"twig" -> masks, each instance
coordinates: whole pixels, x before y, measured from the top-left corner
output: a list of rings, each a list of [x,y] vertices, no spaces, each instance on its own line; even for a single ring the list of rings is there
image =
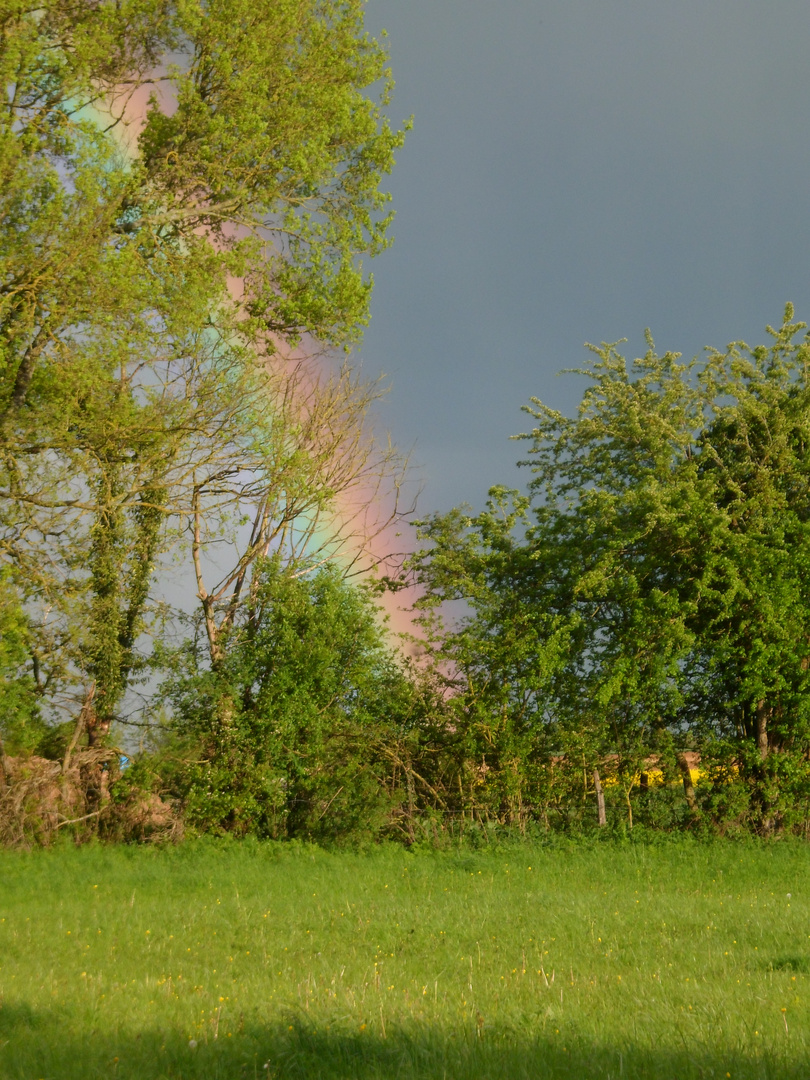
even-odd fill
[[[98,815],[103,811],[99,810],[78,818],[69,820],[64,819],[56,825],[57,829],[65,825],[70,825],[81,822]]]
[[[337,791],[319,816],[316,820],[316,822],[321,820],[337,797],[343,789],[343,784]]]

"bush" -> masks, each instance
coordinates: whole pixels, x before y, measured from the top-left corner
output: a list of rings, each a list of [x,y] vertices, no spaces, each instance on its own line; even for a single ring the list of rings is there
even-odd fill
[[[413,724],[417,697],[401,663],[387,643],[381,614],[368,589],[347,583],[336,568],[325,567],[304,575],[288,573],[270,560],[262,569],[253,610],[228,640],[223,661],[215,670],[202,670],[197,648],[190,642],[182,652],[180,673],[170,678],[165,687],[173,704],[176,730],[194,752],[178,784],[189,824],[202,831],[349,842],[381,836],[403,796],[392,774],[387,747]]]

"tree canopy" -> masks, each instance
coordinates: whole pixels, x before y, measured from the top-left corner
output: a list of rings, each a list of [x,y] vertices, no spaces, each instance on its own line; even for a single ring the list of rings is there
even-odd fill
[[[653,763],[683,767],[683,752],[700,749],[705,771],[716,779],[716,799],[727,797],[729,776],[746,778],[751,819],[768,828],[800,812],[808,795],[810,614],[807,574],[810,479],[810,341],[788,305],[782,327],[769,330],[771,345],[752,348],[739,341],[685,364],[673,353],[658,355],[649,336],[647,354],[629,364],[614,345],[595,347],[582,373],[590,380],[575,418],[567,418],[536,400],[527,409],[535,425],[520,438],[529,448],[524,464],[533,474],[527,495],[496,489],[484,514],[456,511],[424,523],[429,548],[414,559],[417,574],[427,591],[421,607],[439,662],[452,665],[454,708],[476,739],[476,753],[487,762],[488,783],[501,799],[519,781],[522,798],[537,803],[552,764],[577,763],[586,778],[594,768],[611,771],[629,790]],[[448,631],[439,620],[442,603],[464,601],[470,613]]]
[[[364,32],[361,0],[231,0],[204,4],[151,0],[25,4],[10,0],[1,11],[0,69],[6,91],[0,113],[0,556],[27,611],[39,693],[50,709],[76,710],[76,695],[94,703],[84,714],[90,740],[102,739],[144,662],[141,638],[155,612],[155,567],[190,526],[200,552],[255,513],[261,522],[258,539],[238,560],[237,578],[276,543],[329,514],[342,487],[365,481],[369,472],[389,469],[392,454],[375,452],[365,417],[376,392],[351,373],[323,379],[289,351],[305,339],[322,348],[352,345],[366,321],[372,281],[363,262],[389,244],[389,197],[379,186],[403,140],[384,115],[392,85],[384,47]],[[318,443],[331,430],[330,457]]]

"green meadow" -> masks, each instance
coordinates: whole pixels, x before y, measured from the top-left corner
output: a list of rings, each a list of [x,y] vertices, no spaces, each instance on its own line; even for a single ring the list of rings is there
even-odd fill
[[[91,1078],[274,1078],[476,1080],[500,1078],[806,1078],[810,1073],[810,851],[801,843],[700,843],[517,844],[490,849],[411,853],[394,847],[357,854],[279,845],[190,843],[173,848],[93,847],[0,853],[0,1076],[17,1080],[87,1080]]]

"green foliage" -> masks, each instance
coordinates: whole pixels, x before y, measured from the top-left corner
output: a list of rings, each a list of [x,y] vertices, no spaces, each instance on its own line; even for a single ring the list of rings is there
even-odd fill
[[[187,672],[169,684],[177,728],[199,760],[187,769],[184,794],[188,820],[199,829],[338,840],[378,836],[401,795],[389,781],[385,755],[386,745],[413,722],[415,695],[400,663],[386,641],[381,616],[367,590],[347,583],[331,565],[308,573],[286,571],[274,560],[261,567],[248,620],[231,632],[222,661],[214,669],[198,670],[199,657],[190,646],[186,651]]]
[[[144,669],[144,633],[155,630],[154,568],[200,507],[200,491],[213,488],[225,500],[206,504],[202,532],[216,535],[239,500],[277,507],[286,493],[308,487],[313,513],[334,495],[296,443],[303,411],[279,345],[310,335],[325,345],[350,345],[367,319],[371,279],[361,263],[388,245],[389,197],[379,188],[403,139],[384,116],[392,85],[384,48],[363,32],[361,0],[222,0],[205,4],[143,0],[86,4],[49,0],[34,7],[11,0],[1,11],[0,72],[5,92],[0,121],[0,560],[18,571],[51,709],[66,691],[94,699],[86,721],[91,742],[101,738]],[[152,90],[138,136],[131,127],[132,113]]]
[[[412,562],[427,594],[421,604],[437,663],[449,671],[453,693],[451,707],[486,769],[486,787],[500,783],[498,798],[480,803],[503,815],[515,799],[507,793],[510,758],[532,815],[548,816],[549,801],[538,778],[559,772],[558,794],[572,781],[586,800],[595,767],[623,790],[632,823],[631,793],[651,759],[672,777],[678,752],[700,748],[713,789],[704,788],[707,810],[717,816],[738,777],[748,795],[735,803],[738,823],[769,830],[805,823],[810,781],[810,597],[805,569],[810,553],[810,386],[807,381],[810,342],[789,306],[768,347],[733,343],[724,354],[710,349],[702,363],[681,364],[676,354],[657,355],[650,338],[647,354],[630,365],[612,344],[592,349],[593,360],[580,373],[591,379],[576,416],[569,419],[534,400],[527,462],[533,474],[528,497],[494,489],[487,512],[476,516],[456,512],[424,523],[423,535],[432,545]],[[441,604],[462,600],[469,613],[448,630],[441,621]],[[573,791],[561,798],[571,811]]]
[[[75,721],[69,720],[64,722],[49,725],[42,735],[36,745],[36,754],[50,760],[62,762],[65,756],[75,730]]]
[[[246,306],[253,323],[285,335],[307,332],[332,343],[351,340],[367,320],[370,287],[355,259],[361,253],[375,254],[385,246],[390,216],[379,216],[390,198],[377,190],[381,175],[389,171],[402,136],[391,131],[378,106],[363,91],[382,80],[382,102],[388,102],[392,85],[383,48],[363,33],[362,4],[354,0],[276,0],[257,4],[248,0],[220,0],[201,9],[193,4],[177,5],[177,25],[188,61],[173,76],[177,107],[170,115],[154,97],[140,142],[144,169],[158,201],[166,208],[151,212],[189,231],[204,225],[229,251],[234,266],[242,266],[247,285]],[[252,234],[234,241],[233,223]],[[277,251],[267,258],[268,235]]]
[[[7,575],[0,572],[0,753],[16,754],[32,752],[44,733],[44,726],[40,717],[35,684],[30,668],[30,631],[18,595]]]

